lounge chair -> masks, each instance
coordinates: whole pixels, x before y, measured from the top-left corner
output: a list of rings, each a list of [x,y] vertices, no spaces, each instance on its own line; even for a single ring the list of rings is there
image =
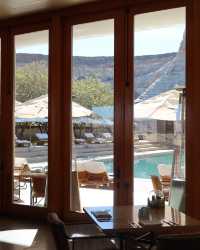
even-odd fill
[[[82,138],[74,138],[74,143],[77,144],[85,144],[86,140]]]
[[[27,140],[23,140],[19,139],[15,136],[15,143],[16,147],[30,147],[31,146],[31,142]]]
[[[111,183],[107,172],[104,164],[100,162],[89,160],[91,161],[77,162],[77,168],[79,185],[82,186],[93,186],[98,188],[99,187],[104,186],[109,187]]]
[[[35,135],[37,139],[37,145],[43,145],[47,143],[48,143],[48,134],[46,133],[36,133]]]
[[[105,140],[103,138],[99,138],[95,137],[93,133],[85,133],[84,135],[86,142],[90,143],[94,143],[92,144],[96,143],[101,144],[101,143],[105,143]]]
[[[109,143],[113,142],[113,137],[111,133],[107,132],[106,133],[102,133],[102,139],[103,137],[106,141],[107,142],[111,142]]]

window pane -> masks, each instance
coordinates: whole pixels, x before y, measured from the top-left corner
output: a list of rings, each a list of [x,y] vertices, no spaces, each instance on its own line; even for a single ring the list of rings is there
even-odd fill
[[[72,116],[73,138],[72,168],[71,199],[72,197],[71,208],[74,210],[81,210],[83,206],[113,205],[113,123],[114,83],[114,20],[105,20],[83,24],[73,26],[73,67],[72,100]]]
[[[134,58],[134,71],[135,75],[134,80],[134,152],[134,188],[135,192],[134,196],[135,204],[147,204],[147,198],[151,190],[156,189],[152,184],[151,176],[158,176],[163,191],[167,200],[170,189],[171,174],[175,178],[184,179],[185,175],[185,156],[184,152],[185,144],[185,98],[184,96],[186,83],[185,80],[185,63],[186,59],[185,50],[185,8],[172,9],[136,15],[134,21],[135,25]]]
[[[13,203],[32,206],[46,206],[47,202],[46,192],[47,188],[48,158],[48,43],[49,35],[47,30],[20,35],[16,35],[15,38],[15,94],[15,136],[14,140],[15,146],[14,160],[13,177]]]

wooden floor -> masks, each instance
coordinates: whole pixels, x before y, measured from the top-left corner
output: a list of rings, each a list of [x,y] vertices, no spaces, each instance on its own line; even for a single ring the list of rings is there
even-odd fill
[[[0,217],[0,250],[24,250],[22,249],[31,250],[56,250],[55,244],[48,224],[44,223],[39,223],[31,221],[10,218],[8,217]],[[100,250],[111,249],[113,245],[108,238],[104,239],[99,239],[81,240],[77,240],[74,245],[74,250]]]

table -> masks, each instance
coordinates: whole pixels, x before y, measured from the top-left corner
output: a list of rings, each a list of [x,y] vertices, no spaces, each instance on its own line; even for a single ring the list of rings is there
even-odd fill
[[[178,211],[178,210],[168,206],[165,206],[165,208],[159,208],[149,209],[148,219],[143,220],[139,212],[142,206],[115,206],[111,207],[88,207],[83,209],[93,222],[106,234],[110,236],[121,235],[130,233],[141,234],[148,232],[152,232],[155,234],[171,233],[175,233],[200,232],[200,220],[195,219],[190,217],[185,214]],[[95,217],[93,213],[99,211],[104,211],[104,210],[108,211],[112,216],[110,220],[104,221],[100,221]],[[140,223],[145,221],[145,225]]]

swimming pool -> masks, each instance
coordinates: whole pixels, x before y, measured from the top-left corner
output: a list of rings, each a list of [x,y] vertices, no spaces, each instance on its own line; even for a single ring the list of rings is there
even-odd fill
[[[150,178],[151,175],[157,175],[159,174],[157,168],[158,164],[161,164],[172,165],[173,158],[173,154],[174,153],[171,152],[167,153],[155,155],[144,156],[144,158],[136,159],[134,165],[134,177],[138,178],[142,178],[146,179]],[[113,173],[113,160],[112,158],[109,158],[105,159],[97,160],[100,161],[104,163],[108,172],[109,173]]]

